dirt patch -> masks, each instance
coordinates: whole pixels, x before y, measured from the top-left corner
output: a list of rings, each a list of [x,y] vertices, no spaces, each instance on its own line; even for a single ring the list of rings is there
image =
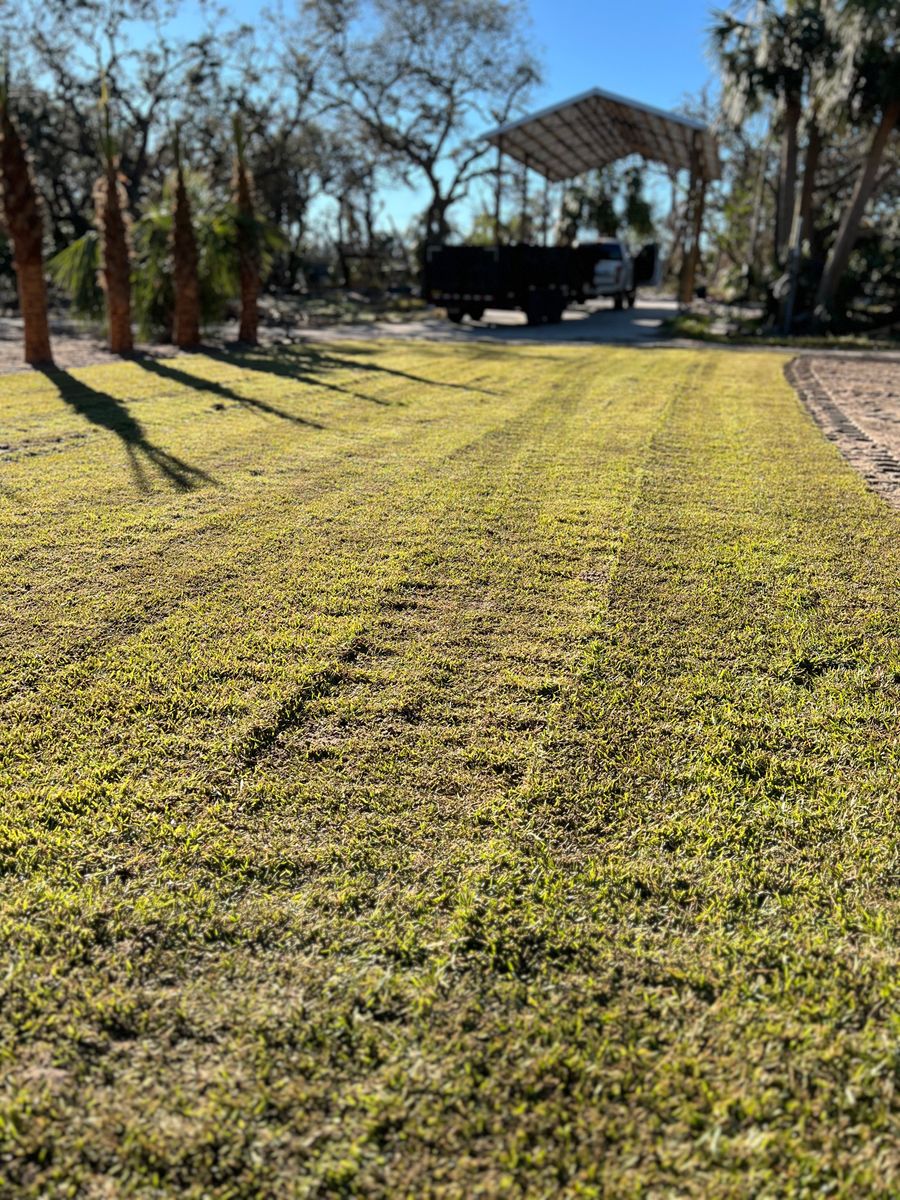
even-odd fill
[[[120,361],[119,357],[108,352],[103,334],[69,320],[51,319],[52,348],[56,365],[64,370]],[[14,317],[0,317],[0,375],[31,369],[23,362],[23,332],[21,319]],[[155,356],[173,355],[176,351],[170,346],[140,343],[140,351]]]
[[[785,373],[829,441],[834,441],[843,455],[863,476],[869,485],[895,507],[900,508],[900,361],[865,357],[822,357],[809,355],[792,360]]]

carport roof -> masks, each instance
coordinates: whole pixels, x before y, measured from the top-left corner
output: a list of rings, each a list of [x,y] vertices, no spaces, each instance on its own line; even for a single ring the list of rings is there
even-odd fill
[[[562,181],[601,167],[630,154],[636,154],[671,167],[691,169],[691,148],[695,143],[699,154],[699,172],[705,180],[719,177],[719,163],[716,139],[707,126],[700,122],[595,88],[526,117],[494,129],[485,135],[486,140],[501,147],[503,152],[552,181]]]

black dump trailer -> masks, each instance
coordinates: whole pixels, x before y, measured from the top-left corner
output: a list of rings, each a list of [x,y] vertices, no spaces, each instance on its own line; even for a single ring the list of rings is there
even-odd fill
[[[445,308],[451,321],[460,322],[465,315],[480,320],[486,308],[522,310],[531,325],[558,322],[568,304],[581,302],[597,295],[594,286],[595,267],[603,252],[601,244],[588,243],[573,247],[546,247],[524,244],[487,247],[459,245],[427,248],[423,276],[423,299]],[[656,269],[656,245],[644,248],[635,260],[635,284],[649,282]]]
[[[451,320],[460,321],[466,315],[479,320],[486,308],[523,309],[530,324],[559,321],[567,304],[576,298],[573,288],[571,253],[568,248],[536,246],[521,244],[489,247],[465,246],[429,247],[426,253],[423,294],[427,301],[445,307]]]

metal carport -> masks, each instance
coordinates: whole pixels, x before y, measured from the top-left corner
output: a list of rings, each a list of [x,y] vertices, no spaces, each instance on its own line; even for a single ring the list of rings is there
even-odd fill
[[[500,185],[502,158],[504,154],[552,182],[562,182],[634,154],[676,170],[687,170],[690,176],[687,225],[690,241],[684,249],[678,299],[686,305],[693,295],[707,184],[720,176],[720,168],[716,138],[704,123],[596,88],[489,131],[484,138],[498,149],[497,217],[499,226]]]

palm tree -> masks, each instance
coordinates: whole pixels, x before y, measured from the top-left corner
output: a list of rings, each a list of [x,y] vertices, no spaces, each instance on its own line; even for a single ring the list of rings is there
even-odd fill
[[[861,162],[852,194],[842,214],[836,237],[829,253],[816,295],[816,313],[820,320],[827,320],[833,305],[836,291],[857,240],[866,206],[875,190],[884,153],[900,120],[900,49],[897,32],[900,27],[900,3],[896,0],[846,0],[835,16],[835,25],[843,50],[840,75],[847,83],[846,94],[837,100],[856,108],[860,116],[872,122],[872,133],[867,150]]]
[[[100,240],[100,284],[105,293],[110,351],[117,354],[129,354],[134,350],[131,320],[131,270],[128,231],[127,194],[119,173],[119,159],[114,146],[111,130],[108,93],[104,82],[101,97],[102,132],[101,147],[104,163],[104,172],[94,186],[95,218]]]
[[[196,346],[200,340],[200,300],[199,257],[192,219],[191,207],[182,164],[179,138],[176,131],[174,142],[176,170],[173,224],[173,244],[174,308],[173,339],[178,347],[186,349]]]
[[[245,344],[256,345],[258,340],[258,297],[260,286],[260,263],[258,229],[253,200],[251,180],[246,164],[244,138],[240,118],[235,116],[233,125],[236,151],[234,164],[233,187],[233,201],[236,213],[238,258],[239,264],[241,304],[239,340]]]
[[[176,290],[173,252],[177,180],[174,174],[167,179],[158,201],[146,204],[131,230],[131,308],[137,330],[144,336],[152,338],[172,337],[175,329]],[[238,224],[233,204],[222,205],[205,177],[183,168],[183,180],[190,208],[191,226],[197,248],[200,323],[220,321],[224,316],[228,300],[241,292],[238,258]],[[99,235],[91,229],[55,255],[47,264],[49,275],[69,296],[74,314],[92,320],[104,317],[104,294],[99,285],[100,267]],[[253,230],[258,250],[261,275],[270,267],[275,254],[284,250],[286,241],[276,226],[258,216]]]
[[[5,219],[12,245],[20,308],[24,324],[24,362],[33,365],[46,365],[52,362],[42,248],[43,226],[40,204],[32,178],[24,144],[10,112],[8,79],[4,79],[0,85],[0,180],[2,184]]]

